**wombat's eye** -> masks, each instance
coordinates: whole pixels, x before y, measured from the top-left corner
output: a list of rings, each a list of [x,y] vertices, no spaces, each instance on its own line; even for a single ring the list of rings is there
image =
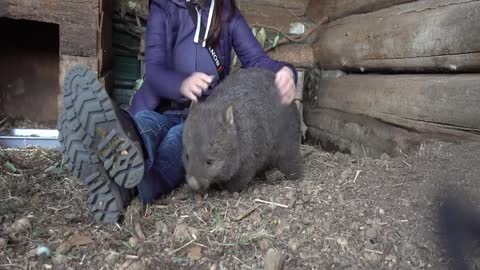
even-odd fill
[[[187,160],[188,162],[189,157],[187,153],[185,156],[185,160]]]
[[[213,161],[211,160],[207,160],[206,163],[208,166],[212,165]]]

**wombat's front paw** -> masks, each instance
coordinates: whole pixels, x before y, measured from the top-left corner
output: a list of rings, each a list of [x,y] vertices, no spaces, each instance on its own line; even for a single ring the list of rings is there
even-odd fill
[[[224,188],[231,193],[240,192],[248,186],[246,185],[250,182],[244,179],[240,180],[234,179],[236,180],[231,180],[231,181],[224,184]]]

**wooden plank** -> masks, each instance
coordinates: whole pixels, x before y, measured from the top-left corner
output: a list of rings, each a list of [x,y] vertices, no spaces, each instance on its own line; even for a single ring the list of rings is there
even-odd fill
[[[356,14],[367,13],[390,7],[399,4],[410,2],[414,2],[416,0],[316,0],[310,2],[306,10],[307,17],[314,21],[318,21],[324,16],[328,17],[331,21],[351,15]]]
[[[266,8],[282,8],[290,10],[295,16],[301,16],[305,15],[305,12],[308,5],[309,0],[237,0],[237,6],[242,10],[247,10],[262,6]]]
[[[283,32],[288,33],[290,29],[290,23],[295,22],[306,22],[305,12],[308,1],[306,0],[291,0],[293,1],[285,0],[241,0],[236,3],[249,24],[263,25],[273,27]]]
[[[464,141],[479,141],[480,137],[472,138],[467,138],[448,136],[444,136],[437,134],[422,134],[388,124],[370,117],[326,109],[319,109],[305,105],[304,116],[305,121],[308,127],[307,138],[312,143],[319,144],[324,148],[328,150],[334,150],[352,154],[358,157],[362,157],[367,156],[375,158],[379,157],[384,153],[394,157],[405,154],[409,155],[418,153],[439,144],[443,142],[452,143],[456,143]]]
[[[101,13],[100,14],[98,36],[97,49],[98,65],[99,65],[98,69],[101,77],[107,72],[112,69],[113,61],[112,33],[113,15],[113,0],[99,0]]]
[[[0,1],[0,17],[6,17],[8,13],[8,8],[7,3],[2,1],[1,3]]]
[[[331,109],[356,114],[368,115],[386,122],[424,132],[451,133],[462,131],[480,132],[480,74],[464,74],[462,75],[348,75],[335,79],[320,80],[316,90],[305,95],[310,101],[315,102],[318,108]]]
[[[480,72],[480,36],[472,33],[477,33],[480,28],[480,0],[426,0],[396,6],[371,13],[351,16],[335,21],[318,30],[318,35],[313,47],[317,64],[325,69],[340,69],[348,71],[385,72],[395,71],[410,72],[435,72],[444,71],[467,72]]]
[[[273,59],[287,62],[291,64],[297,68],[306,68],[310,67],[314,65],[314,61],[313,50],[310,45],[306,44],[285,44],[267,53]]]
[[[52,23],[59,24],[61,33],[60,44],[60,53],[65,55],[88,56],[92,56],[96,55],[97,49],[97,45],[96,41],[99,22],[98,7],[98,0],[72,0],[68,1],[52,0],[48,1],[36,0],[26,0],[22,1],[14,0],[4,0],[7,7],[7,12],[6,17],[17,19],[22,19]]]
[[[290,22],[294,21],[295,17],[286,9],[277,7],[272,7],[266,8],[257,6],[256,8],[248,9],[242,9],[241,12],[248,24],[253,25],[261,25],[275,28],[284,33],[288,33],[290,28]]]

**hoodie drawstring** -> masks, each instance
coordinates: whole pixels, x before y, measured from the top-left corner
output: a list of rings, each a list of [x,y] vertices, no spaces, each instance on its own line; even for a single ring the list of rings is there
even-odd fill
[[[211,0],[210,8],[209,13],[208,19],[207,26],[205,33],[203,45],[201,46],[205,47],[206,46],[206,42],[211,25],[215,4],[215,0]]]
[[[203,40],[202,47],[206,47],[206,39],[207,41],[209,31],[211,27],[213,16],[215,5],[215,0],[211,0],[207,25],[204,35]],[[196,30],[194,38],[194,42],[198,44],[199,43],[201,23],[201,15],[197,7],[195,7],[197,14],[197,21]],[[192,0],[187,0],[185,1],[189,2]]]

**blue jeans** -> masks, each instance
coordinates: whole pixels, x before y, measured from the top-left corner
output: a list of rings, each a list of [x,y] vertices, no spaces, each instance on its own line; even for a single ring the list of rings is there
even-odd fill
[[[140,200],[145,204],[151,203],[162,195],[170,192],[185,182],[185,175],[182,160],[182,135],[184,123],[186,115],[178,114],[161,114],[155,111],[142,111],[135,114],[134,118],[138,130],[143,140],[144,148],[147,153],[147,157],[145,161],[145,170],[142,182],[137,186]]]

